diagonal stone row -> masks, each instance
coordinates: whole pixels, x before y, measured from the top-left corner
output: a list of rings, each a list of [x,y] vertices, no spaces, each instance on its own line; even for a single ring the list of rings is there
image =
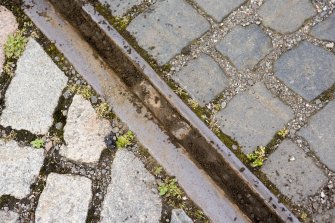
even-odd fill
[[[18,61],[15,75],[11,81],[5,96],[5,108],[0,117],[0,125],[16,130],[25,130],[37,135],[46,135],[53,124],[53,115],[63,90],[67,84],[68,79],[34,39],[30,38],[23,54]],[[101,216],[102,222],[159,222],[162,210],[162,202],[158,192],[155,179],[145,168],[143,164],[131,151],[121,150],[116,152],[114,160],[110,165],[112,170],[111,174],[112,180],[108,186],[106,196],[103,202]],[[35,222],[85,222],[88,216],[88,209],[93,196],[92,191],[93,183],[91,178],[81,175],[55,173],[48,174],[45,187],[40,195],[35,213]],[[60,154],[70,162],[74,162],[79,164],[88,163],[96,169],[102,152],[106,147],[105,138],[112,130],[110,122],[103,119],[99,119],[92,105],[80,95],[75,95],[68,111],[67,122],[64,128],[64,135],[65,145],[61,146],[59,150]],[[41,149],[36,149],[29,146],[22,146],[13,140],[9,141],[0,140],[0,191],[0,197],[9,195],[20,201],[24,199],[29,199],[32,194],[31,185],[35,183],[44,165],[49,165],[45,159],[45,152]],[[0,222],[11,222],[24,221],[14,208],[3,207],[0,211]]]
[[[189,5],[182,0],[157,1],[150,9],[149,9],[133,19],[127,29],[135,38],[138,44],[156,59],[159,65],[177,63],[170,74],[173,80],[204,108],[219,97],[231,86],[235,90],[232,97],[225,101],[222,110],[214,115],[222,131],[236,140],[243,148],[242,152],[250,153],[258,146],[267,145],[278,131],[284,128],[291,127],[288,139],[279,141],[278,147],[270,156],[261,169],[284,195],[299,203],[314,195],[329,182],[330,177],[335,170],[334,130],[335,122],[333,113],[335,106],[333,87],[335,82],[335,2],[290,0],[242,1],[221,0],[205,1],[201,0],[187,1]],[[112,7],[112,14],[127,16],[127,11],[139,2],[131,1],[131,7],[119,7],[120,0],[114,0]],[[248,77],[253,72],[251,80],[247,80],[247,90],[239,91],[235,79]],[[209,29],[209,23],[200,15],[199,10],[204,11],[219,23]],[[317,159],[305,153],[307,147],[316,155]],[[268,78],[276,82],[270,92]],[[251,22],[242,22],[244,14]],[[193,43],[194,39],[202,40],[202,44]],[[269,78],[257,77],[261,74],[269,75]],[[230,72],[230,65],[238,72]],[[190,5],[197,5],[198,12]],[[228,61],[220,63],[220,57]],[[303,145],[298,141],[304,141],[308,146]],[[328,217],[319,222],[324,222],[332,217]],[[327,211],[327,216],[335,211]],[[220,55],[218,59],[212,55]],[[335,190],[331,193],[335,197]],[[240,13],[235,13],[236,8]],[[281,97],[281,94],[289,95]],[[195,23],[197,28],[192,27]],[[331,204],[335,205],[335,200]]]

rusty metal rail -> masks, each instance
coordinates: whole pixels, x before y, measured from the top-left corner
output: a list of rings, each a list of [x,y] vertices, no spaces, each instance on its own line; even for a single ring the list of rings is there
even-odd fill
[[[254,222],[300,222],[297,218],[279,201],[258,178],[251,173],[248,169],[184,103],[169,87],[151,67],[113,27],[109,24],[107,20],[96,11],[92,5],[81,0],[24,0],[23,6],[27,14],[48,38],[54,41],[59,49],[95,89],[100,94],[105,95],[118,114],[127,120],[155,158],[163,164],[166,169],[176,176],[185,188],[190,187],[188,191],[190,196],[206,213],[213,222],[248,222],[248,218]],[[137,125],[143,125],[145,131],[161,131],[169,137],[161,136],[161,142],[173,145],[179,152],[175,161],[183,162],[178,164],[174,163],[173,155],[176,151],[171,150],[163,151],[157,147],[159,141],[150,139],[156,134],[143,134],[143,127]],[[129,115],[129,108],[135,108],[139,114]],[[135,117],[140,119],[147,118],[146,122],[139,122]],[[206,193],[206,189],[212,193]],[[156,130],[158,125],[160,130]],[[194,177],[199,179],[194,181]],[[60,16],[60,12],[64,17]],[[200,195],[196,193],[204,193]]]

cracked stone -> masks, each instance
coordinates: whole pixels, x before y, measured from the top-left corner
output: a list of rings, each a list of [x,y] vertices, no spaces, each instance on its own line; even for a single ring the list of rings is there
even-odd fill
[[[29,147],[21,147],[14,141],[10,141],[6,143],[0,140],[0,196],[6,194],[11,195],[19,199],[26,197],[30,192],[30,185],[33,184],[38,175],[41,168],[43,164],[44,157],[43,152],[45,151],[36,149]]]
[[[312,29],[311,34],[320,39],[328,40],[331,41],[335,41],[335,13],[333,12],[326,20],[318,24]],[[333,44],[332,44],[333,46],[335,45]],[[331,46],[330,48],[332,48]]]
[[[275,75],[294,91],[300,95],[306,100],[310,101],[332,86],[335,82],[335,56],[331,53],[308,42],[304,41],[300,45],[281,56],[274,64]]]
[[[272,45],[271,40],[262,30],[259,26],[253,24],[246,27],[238,26],[234,28],[231,32],[227,34],[224,38],[216,47],[221,53],[229,57],[238,69],[251,69],[265,56],[271,51]]]
[[[269,156],[261,170],[266,174],[270,181],[272,181],[276,186],[282,193],[290,198],[295,202],[299,202],[311,195],[315,194],[320,187],[324,186],[327,182],[327,178],[323,172],[314,164],[313,160],[304,153],[305,152],[293,143],[292,141],[286,140],[281,143],[274,153]],[[290,162],[288,158],[293,155],[296,159],[294,162]]]
[[[250,89],[235,96],[228,104],[226,108],[220,111],[217,115],[218,122],[222,131],[226,134],[237,140],[240,145],[245,147],[242,152],[248,153],[252,152],[257,146],[264,146],[268,144],[278,130],[282,129],[289,120],[293,117],[293,113],[291,109],[278,99],[273,96],[267,89],[263,83],[257,83]]]
[[[3,65],[5,62],[4,45],[7,41],[8,37],[16,31],[18,27],[15,16],[9,10],[2,6],[0,6],[0,22],[1,20],[0,27],[0,76],[3,70]]]
[[[305,20],[315,15],[316,11],[311,2],[312,1],[300,0],[280,0],[282,1],[274,0],[267,0],[264,4],[259,10],[259,14],[263,19],[264,25],[269,27],[279,32],[285,33],[292,32],[296,30],[301,26],[302,26]]]
[[[125,218],[129,222],[135,222],[158,223],[161,217],[162,205],[161,200],[157,192],[153,192],[152,189],[156,189],[156,184],[155,179],[144,167],[143,163],[129,151],[125,150],[119,150],[116,154],[115,158],[112,164],[112,182],[108,187],[106,196],[103,205],[103,209],[101,213],[101,223],[112,222],[125,222]]]
[[[159,1],[150,8],[150,9],[136,17],[129,25],[127,29],[136,39],[139,45],[154,57],[160,66],[168,62],[172,57],[181,52],[184,47],[191,43],[191,41],[199,37],[207,31],[210,27],[210,26],[206,19],[201,16],[188,4],[182,0],[168,0],[164,1]]]
[[[85,162],[97,162],[103,149],[107,147],[105,143],[105,138],[112,130],[112,128],[109,121],[105,119],[99,119],[94,109],[88,100],[85,100],[81,95],[75,95],[72,102],[68,112],[66,124],[64,128],[64,138],[66,145],[62,146],[60,150],[60,154],[68,158],[76,161]]]
[[[210,15],[214,17],[217,21],[220,21],[235,9],[245,2],[245,0],[210,0],[212,1],[204,0],[195,0],[196,3],[202,8]]]
[[[314,150],[316,154],[324,164],[328,166],[332,171],[335,171],[335,148],[334,150],[335,140],[334,136],[335,134],[335,118],[334,114],[335,108],[335,101],[332,101],[325,107],[310,119],[308,124],[299,131],[298,135],[302,136],[308,141],[311,146],[312,150]]]
[[[65,175],[53,173],[50,173],[47,178],[46,185],[40,197],[36,211],[36,223],[55,222],[53,223],[72,222],[85,222],[86,220],[89,203],[92,195],[91,188],[91,181],[84,177],[72,175]]]
[[[122,0],[99,0],[99,1],[101,4],[109,6],[109,8],[111,11],[113,16],[117,16],[120,17],[125,15],[127,11],[131,9],[133,6],[141,4],[143,0],[126,0],[128,1]]]
[[[5,108],[0,119],[0,124],[4,126],[10,126],[14,129],[20,130],[24,129],[36,134],[46,134],[53,123],[53,114],[63,89],[66,85],[68,79],[52,60],[38,43],[33,39],[29,39],[25,50],[22,56],[19,58],[15,75],[10,84],[6,92],[5,99]]]
[[[191,96],[197,100],[202,107],[209,102],[217,96],[228,84],[228,80],[222,69],[219,66],[211,57],[204,54],[201,54],[197,59],[190,61],[188,65],[179,72],[174,75],[173,78],[176,81],[184,88],[189,92]]]

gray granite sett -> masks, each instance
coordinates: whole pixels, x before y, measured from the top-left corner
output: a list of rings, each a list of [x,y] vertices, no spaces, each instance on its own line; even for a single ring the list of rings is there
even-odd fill
[[[276,151],[269,156],[261,170],[266,174],[270,181],[272,181],[283,194],[290,198],[295,202],[299,202],[305,199],[309,196],[315,194],[320,187],[327,183],[327,178],[323,172],[316,166],[311,158],[306,156],[303,150],[301,149],[292,142],[288,140],[286,140],[280,144]],[[293,156],[295,161],[289,161],[292,160]]]
[[[30,192],[30,187],[34,182],[37,177],[42,166],[43,165],[44,155],[43,156],[44,151],[36,149],[29,147],[21,147],[14,141],[10,141],[6,143],[0,140],[0,196],[5,194],[14,196],[19,199],[26,197]]]
[[[259,13],[263,20],[264,25],[269,27],[279,32],[285,33],[292,32],[296,30],[303,25],[304,21],[309,18],[316,14],[316,11],[312,4],[310,0],[269,0],[264,3],[264,5],[260,8]]]
[[[325,21],[318,24],[312,29],[311,34],[320,39],[326,40],[333,41],[335,42],[335,12],[333,12]]]
[[[223,71],[219,66],[209,55],[201,54],[198,58],[189,62],[187,66],[173,76],[173,79],[189,92],[191,96],[197,100],[202,107],[216,97],[218,94],[224,90],[228,83],[228,80],[225,75]]]
[[[331,209],[326,211],[322,213],[319,213],[315,218],[315,222],[318,223],[335,223],[335,208],[333,208]]]
[[[229,57],[238,69],[251,69],[264,57],[271,51],[272,45],[271,40],[262,30],[259,26],[253,24],[246,27],[238,26],[234,28],[231,32],[227,34],[224,38],[216,47],[221,53]]]
[[[3,223],[18,223],[19,221],[19,215],[17,213],[10,211],[1,211],[0,209],[0,222]]]
[[[34,39],[30,39],[22,56],[18,61],[15,75],[10,84],[6,92],[5,99],[5,108],[0,119],[0,124],[4,126],[10,126],[14,129],[20,130],[24,129],[36,134],[46,134],[53,122],[53,113],[57,105],[63,89],[66,85],[68,79],[42,48]]]
[[[335,142],[335,114],[334,116],[335,108],[335,101],[332,101],[322,110],[315,115],[310,119],[308,124],[298,132],[298,136],[299,135],[303,136],[310,144],[312,148],[323,163],[327,165],[330,170],[335,171],[335,146],[334,148]]]
[[[228,103],[227,107],[217,114],[217,119],[222,131],[236,140],[240,145],[244,147],[243,152],[248,153],[252,152],[257,146],[264,146],[269,143],[277,131],[283,128],[286,123],[293,117],[293,113],[290,108],[278,99],[273,96],[267,89],[263,83],[258,83],[248,90],[236,96]]]
[[[139,222],[154,223],[158,223],[161,217],[162,205],[160,197],[159,197],[154,177],[145,169],[143,163],[137,158],[136,158],[132,152],[125,150],[119,150],[116,154],[115,158],[112,164],[112,181],[107,190],[101,214],[101,223],[118,222],[122,222],[135,223]]]
[[[99,160],[102,150],[106,148],[105,138],[112,130],[111,124],[107,119],[99,119],[94,109],[88,100],[85,100],[81,95],[75,95],[73,99],[72,103],[69,109],[67,117],[67,122],[64,128],[64,139],[66,144],[60,148],[60,154],[70,159],[81,162],[96,162]]]
[[[276,61],[274,67],[275,75],[287,85],[287,86],[307,100],[310,101],[314,99],[323,92],[332,86],[335,81],[335,55],[308,42],[304,41],[298,47],[294,48],[283,55]]]
[[[190,218],[189,217],[182,209],[174,209],[172,210],[171,219],[171,223],[193,223],[192,219]]]
[[[202,8],[210,15],[218,21],[220,21],[235,9],[243,3],[246,1],[244,0],[210,0],[212,1],[204,0],[195,0],[196,3]]]
[[[112,15],[121,17],[121,16],[125,15],[127,11],[131,9],[133,6],[141,4],[144,1],[142,0],[99,0],[99,1],[101,4],[109,6],[112,13]]]
[[[186,46],[191,43],[191,41],[199,37],[207,31],[210,27],[210,26],[206,19],[201,16],[188,4],[182,0],[168,0],[164,1],[159,1],[148,10],[135,18],[126,29],[137,39],[139,45],[155,58],[160,65],[167,63],[171,58],[180,52]]]
[[[40,197],[36,211],[36,216],[35,223],[42,223],[49,222],[58,223],[71,222],[82,223],[86,222],[86,218],[88,210],[90,200],[92,195],[91,188],[91,181],[85,177],[70,175],[63,175],[54,173],[50,173],[47,178],[46,185]]]

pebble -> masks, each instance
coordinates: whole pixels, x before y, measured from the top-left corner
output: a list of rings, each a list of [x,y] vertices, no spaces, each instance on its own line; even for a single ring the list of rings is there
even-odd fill
[[[334,43],[332,42],[325,45],[327,46],[325,47],[329,48],[333,48],[334,47]]]
[[[56,123],[55,127],[58,131],[59,130],[63,128],[63,123],[59,122],[57,123]]]
[[[91,103],[96,104],[98,102],[98,98],[96,96],[92,96],[90,99],[91,101]]]
[[[292,155],[289,159],[289,161],[295,161],[295,157],[293,156]]]

